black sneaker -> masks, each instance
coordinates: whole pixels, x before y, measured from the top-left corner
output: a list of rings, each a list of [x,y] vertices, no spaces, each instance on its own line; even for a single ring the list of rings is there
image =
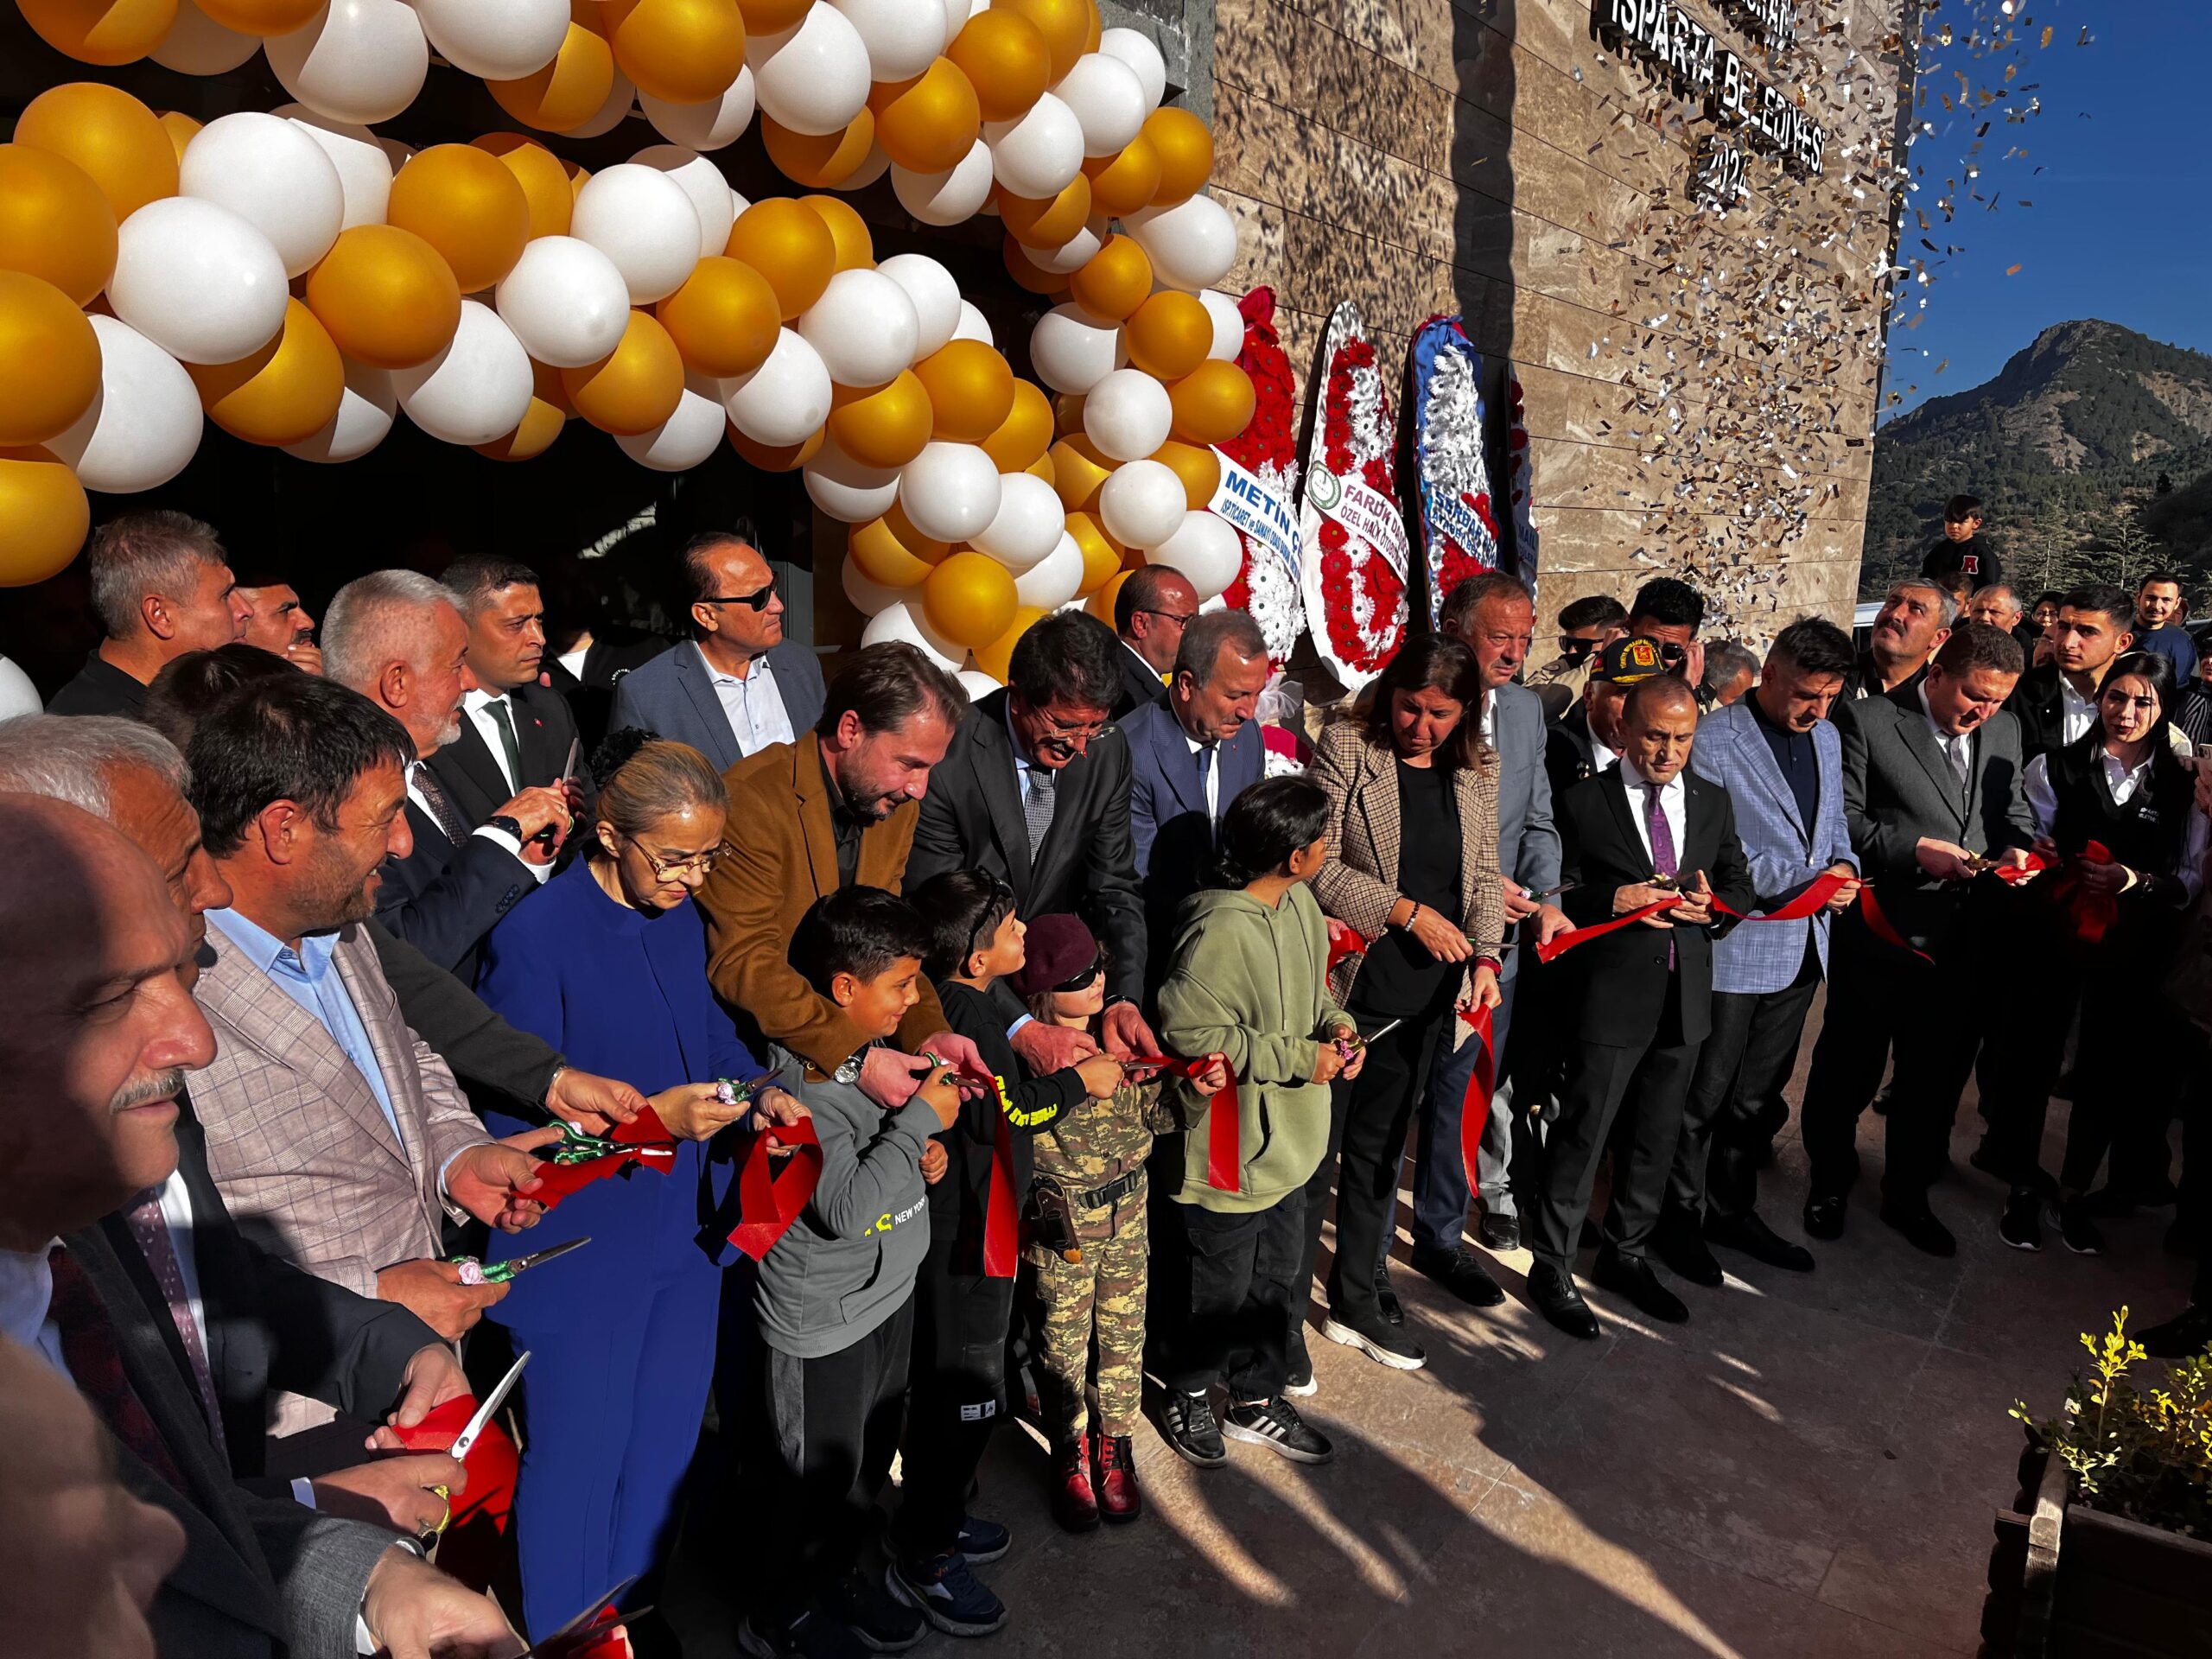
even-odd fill
[[[1008,1553],[1011,1544],[1011,1530],[1001,1523],[969,1515],[963,1516],[957,1536],[957,1548],[972,1566],[987,1565],[1001,1560]]]
[[[930,1624],[947,1635],[965,1638],[996,1633],[1007,1623],[1007,1610],[999,1598],[972,1574],[967,1559],[956,1550],[922,1563],[893,1562],[886,1570],[886,1586],[893,1596],[918,1610]]]
[[[1356,1325],[1331,1315],[1325,1322],[1321,1332],[1329,1340],[1357,1349],[1387,1368],[1402,1370],[1420,1370],[1425,1363],[1425,1351],[1400,1329],[1386,1322]]]
[[[1172,1448],[1188,1461],[1200,1467],[1216,1467],[1226,1463],[1227,1455],[1220,1428],[1207,1394],[1192,1395],[1172,1389],[1166,1390],[1161,1410],[1161,1431]]]
[[[1306,1344],[1305,1326],[1302,1319],[1294,1323],[1287,1346],[1285,1393],[1294,1396],[1308,1397],[1318,1392],[1318,1384],[1315,1379]]]
[[[1521,1248],[1521,1231],[1517,1216],[1484,1214],[1478,1222],[1478,1235],[1484,1248],[1494,1252],[1509,1252]]]
[[[1292,1461],[1312,1465],[1325,1464],[1333,1458],[1333,1447],[1325,1437],[1302,1421],[1302,1418],[1287,1399],[1278,1396],[1268,1401],[1230,1406],[1221,1432],[1231,1439],[1266,1446]]]
[[[752,1659],[861,1659],[869,1650],[856,1634],[833,1617],[817,1610],[809,1610],[779,1629],[747,1614],[738,1630],[738,1649]]]
[[[2015,1187],[2009,1195],[1999,1224],[1999,1236],[2008,1246],[2022,1251],[2038,1252],[2043,1249],[2042,1219],[2044,1205],[2041,1197],[2034,1192]]]
[[[884,1586],[856,1571],[848,1574],[834,1592],[829,1612],[832,1619],[843,1624],[865,1649],[880,1653],[901,1653],[922,1642],[928,1627],[921,1613],[889,1594]]]
[[[1377,1265],[1375,1274],[1374,1285],[1377,1306],[1382,1318],[1392,1326],[1402,1326],[1404,1322],[1403,1305],[1389,1282],[1387,1262]]]
[[[1824,1241],[1841,1239],[1845,1228],[1847,1201],[1841,1196],[1813,1196],[1805,1205],[1802,1218],[1803,1229],[1809,1236]]]
[[[1924,1202],[1916,1205],[1884,1204],[1879,1212],[1881,1222],[1900,1232],[1915,1249],[1932,1255],[1948,1259],[1956,1254],[1955,1238]]]
[[[1497,1306],[1504,1300],[1504,1292],[1488,1271],[1476,1252],[1463,1243],[1452,1250],[1416,1249],[1412,1262],[1416,1269],[1471,1306],[1483,1307]]]
[[[2101,1254],[2105,1238],[2078,1199],[2062,1205],[2059,1213],[2059,1224],[2062,1239],[2067,1249],[2075,1254],[2091,1255]]]

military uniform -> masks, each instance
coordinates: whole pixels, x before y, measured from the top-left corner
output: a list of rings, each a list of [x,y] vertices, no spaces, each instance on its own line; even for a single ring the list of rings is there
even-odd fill
[[[1134,1434],[1141,1415],[1147,1259],[1146,1160],[1155,1135],[1181,1128],[1158,1083],[1126,1084],[1108,1100],[1085,1102],[1033,1141],[1036,1173],[1067,1194],[1081,1261],[1071,1262],[1058,1250],[1032,1242],[1027,1253],[1036,1271],[1039,1361],[1046,1381],[1046,1420],[1058,1445],[1080,1444],[1087,1426],[1086,1385],[1094,1329],[1097,1345],[1096,1384],[1099,1422],[1090,1427],[1108,1438]]]

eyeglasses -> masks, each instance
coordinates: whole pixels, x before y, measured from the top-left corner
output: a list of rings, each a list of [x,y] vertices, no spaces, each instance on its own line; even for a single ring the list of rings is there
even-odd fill
[[[750,594],[737,595],[705,595],[694,602],[702,604],[743,606],[757,613],[762,611],[775,596],[776,584],[772,578],[762,587]]]
[[[1051,988],[1054,995],[1069,995],[1084,990],[1106,971],[1104,963],[1102,957],[1095,959],[1088,968]]]
[[[1195,617],[1198,613],[1173,613],[1142,607],[1134,609],[1132,614],[1150,615],[1173,623],[1178,628],[1186,626]]]
[[[1561,654],[1569,663],[1578,662],[1595,650],[1600,642],[1593,639],[1571,635],[1560,635],[1556,640]]]
[[[658,880],[667,881],[686,873],[696,872],[703,876],[709,874],[727,848],[727,843],[721,843],[702,852],[665,859],[653,852],[634,837],[617,830],[617,834],[636,849],[647,861]]]
[[[1043,728],[1042,741],[1050,741],[1066,745],[1085,743],[1102,735],[1112,723],[1110,719],[1069,726],[1064,725],[1041,709],[1034,711]]]

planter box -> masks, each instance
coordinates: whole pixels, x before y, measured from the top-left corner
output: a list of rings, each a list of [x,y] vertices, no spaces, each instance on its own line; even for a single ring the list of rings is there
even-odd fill
[[[2212,1659],[2212,1544],[2068,1503],[2069,1474],[2063,1464],[2030,1449],[2021,1459],[2021,1485],[2013,1510],[1997,1514],[1981,1627],[1983,1659]]]

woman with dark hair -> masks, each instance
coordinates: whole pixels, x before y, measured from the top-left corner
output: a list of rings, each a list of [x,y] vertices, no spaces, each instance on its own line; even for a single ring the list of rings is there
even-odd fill
[[[1306,1262],[1311,1268],[1333,1175],[1338,1191],[1338,1229],[1324,1334],[1395,1369],[1418,1369],[1424,1351],[1404,1334],[1385,1265],[1408,1128],[1435,1061],[1472,1036],[1456,1008],[1497,1004],[1504,924],[1498,855],[1497,758],[1480,734],[1483,686],[1474,654],[1456,639],[1430,634],[1407,642],[1362,699],[1352,718],[1323,730],[1313,773],[1330,798],[1329,857],[1313,886],[1323,911],[1367,940],[1365,953],[1344,956],[1332,973],[1332,991],[1371,1039],[1363,1075],[1333,1085],[1331,1149],[1306,1187]],[[1471,1305],[1494,1306],[1503,1294],[1466,1250],[1416,1263]],[[1294,1382],[1312,1388],[1300,1331]]]
[[[479,995],[512,1024],[545,1039],[579,1067],[635,1081],[669,1132],[668,1157],[578,1189],[525,1236],[493,1238],[485,1265],[579,1238],[588,1247],[515,1277],[495,1316],[535,1357],[519,1385],[525,1433],[514,1513],[526,1625],[541,1637],[611,1585],[653,1570],[668,1544],[714,1368],[721,1265],[699,1241],[701,1215],[713,1209],[707,1141],[741,1119],[790,1121],[804,1109],[777,1090],[729,1103],[716,1098],[716,1079],[750,1083],[763,1073],[707,983],[705,931],[691,899],[720,855],[727,803],[720,777],[698,751],[629,728],[612,734],[594,759],[600,812],[588,853],[508,915],[487,938]],[[493,1109],[483,1114],[497,1135],[535,1126]]]

